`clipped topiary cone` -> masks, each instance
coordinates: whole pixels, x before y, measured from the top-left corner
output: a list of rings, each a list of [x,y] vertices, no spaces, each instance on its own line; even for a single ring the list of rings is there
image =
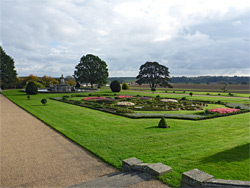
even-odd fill
[[[159,128],[170,128],[170,126],[167,126],[167,123],[164,117],[162,117],[158,125]]]

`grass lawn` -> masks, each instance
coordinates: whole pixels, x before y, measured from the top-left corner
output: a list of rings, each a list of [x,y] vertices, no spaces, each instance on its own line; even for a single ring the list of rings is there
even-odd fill
[[[181,174],[186,171],[197,168],[215,176],[215,178],[224,179],[245,180],[250,181],[250,169],[249,165],[250,161],[249,154],[250,150],[249,119],[249,113],[199,121],[181,120],[167,119],[167,123],[172,127],[169,129],[162,129],[156,128],[160,119],[131,119],[103,112],[51,100],[47,98],[52,97],[61,96],[65,94],[40,94],[32,96],[30,100],[27,99],[26,94],[15,90],[3,91],[3,94],[22,107],[49,125],[109,163],[118,168],[121,168],[122,160],[131,157],[136,157],[142,161],[152,163],[161,162],[170,166],[173,168],[173,173],[159,177],[162,181],[172,186],[179,186],[181,178]],[[47,105],[43,106],[40,101],[45,97],[48,101]],[[133,92],[123,92],[119,94],[138,94]],[[239,99],[243,103],[248,103],[243,99]],[[222,96],[219,100],[223,101]]]

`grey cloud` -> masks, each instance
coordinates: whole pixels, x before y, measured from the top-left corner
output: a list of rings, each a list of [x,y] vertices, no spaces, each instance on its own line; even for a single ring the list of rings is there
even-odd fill
[[[181,13],[181,7],[172,7],[170,15],[180,22],[172,24],[171,32],[160,28],[162,23],[154,17],[150,11],[144,10],[146,17],[138,18],[125,17],[115,10],[115,6],[122,2],[109,0],[107,1],[81,1],[77,0],[71,1],[66,0],[58,1],[35,1],[27,0],[23,1],[5,0],[2,2],[1,37],[1,44],[7,53],[15,59],[17,70],[20,76],[31,74],[43,75],[60,76],[62,73],[66,75],[72,75],[75,67],[82,56],[90,53],[97,55],[107,63],[109,68],[110,76],[137,76],[140,66],[147,61],[157,61],[169,67],[171,75],[202,75],[211,73],[216,74],[232,74],[236,73],[245,74],[250,74],[246,71],[249,66],[249,19],[247,11],[244,12],[234,9],[229,10],[228,13],[217,18],[212,16],[200,18],[194,14],[190,18],[190,23],[185,23],[178,17]],[[164,39],[164,35],[169,35],[169,38]],[[160,41],[155,39],[160,37]]]

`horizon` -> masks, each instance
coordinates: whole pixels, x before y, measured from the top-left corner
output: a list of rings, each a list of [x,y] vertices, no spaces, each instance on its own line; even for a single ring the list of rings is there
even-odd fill
[[[214,76],[208,75],[201,75],[199,76],[170,76],[170,78],[173,77],[185,77],[189,78],[198,77],[249,77],[250,79],[250,76],[240,76],[236,75],[232,76],[224,76],[218,75]],[[48,75],[38,76],[33,74],[29,74],[29,75],[23,76],[17,76],[21,78],[25,77],[29,77],[27,76],[32,75],[36,76],[40,78],[44,76],[49,76],[53,78],[59,78],[62,76],[52,76]],[[111,77],[109,76],[108,78],[136,78],[136,76],[119,76],[121,77],[115,76],[111,76]],[[64,78],[68,76],[73,76],[71,75],[64,75],[63,74]]]

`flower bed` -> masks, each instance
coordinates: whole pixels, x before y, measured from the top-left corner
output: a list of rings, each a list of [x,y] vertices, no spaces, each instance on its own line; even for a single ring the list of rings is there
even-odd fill
[[[164,102],[178,102],[178,100],[172,99],[162,99],[159,101]]]
[[[134,106],[135,104],[131,102],[127,102],[123,101],[124,102],[119,102],[115,105],[122,106]]]
[[[124,95],[120,95],[116,97],[123,99],[121,98],[132,98],[133,96]]]
[[[104,97],[86,97],[82,100],[86,100],[84,101],[89,100],[104,100],[108,98]]]
[[[139,99],[144,100],[149,100],[153,98],[151,97],[142,97]]]
[[[214,109],[210,109],[209,112],[223,114],[236,112],[241,110],[240,109],[236,109],[226,108],[216,108]]]

